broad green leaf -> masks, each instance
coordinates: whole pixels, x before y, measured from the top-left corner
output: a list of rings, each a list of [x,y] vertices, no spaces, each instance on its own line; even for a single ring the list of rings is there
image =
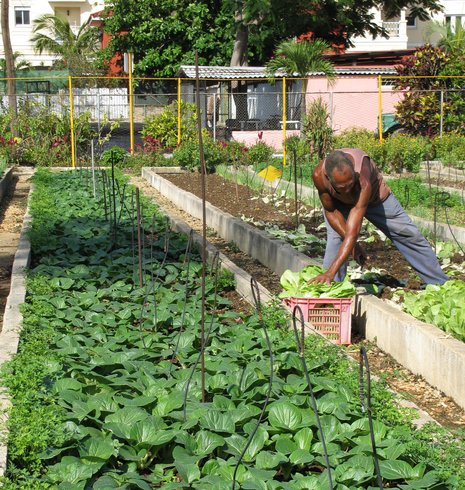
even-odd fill
[[[276,428],[289,430],[292,431],[296,430],[299,426],[301,422],[302,418],[299,409],[290,403],[286,402],[276,402],[271,405],[269,409],[268,420],[271,425]]]
[[[198,456],[193,456],[188,454],[185,449],[179,446],[176,446],[173,451],[174,464],[179,473],[181,477],[185,482],[189,484],[196,480],[200,480],[200,470],[197,463],[199,458]]]
[[[138,445],[151,446],[159,446],[164,445],[174,439],[177,431],[171,430],[161,430],[156,417],[149,417],[134,424],[130,429],[129,438]]]
[[[149,417],[149,414],[143,410],[137,407],[125,407],[112,414],[108,415],[105,419],[104,427],[110,429],[118,437],[122,437],[128,439],[130,436],[131,428],[137,423]]]
[[[79,453],[82,459],[89,458],[97,458],[100,460],[105,461],[109,459],[115,452],[115,447],[113,442],[110,437],[102,437],[98,438],[94,436],[84,441],[83,447],[79,449]]]
[[[62,458],[60,462],[50,467],[47,473],[47,478],[54,482],[62,483],[60,482],[77,483],[90,479],[94,473],[96,473],[100,468],[102,464],[86,464],[80,459],[73,456],[66,456]]]
[[[208,431],[202,430],[197,433],[195,437],[196,445],[195,454],[199,455],[204,456],[211,454],[213,450],[226,444],[224,438],[219,435]]]
[[[388,480],[407,479],[412,479],[417,477],[418,473],[411,465],[404,461],[398,460],[386,460],[379,462],[380,470],[383,477]]]
[[[256,456],[255,467],[258,469],[271,469],[275,468],[284,463],[288,461],[288,458],[284,454],[269,452],[271,451],[262,451]]]
[[[423,478],[416,480],[412,480],[408,481],[405,485],[399,484],[399,488],[403,490],[416,490],[434,488],[435,484],[439,482],[439,477],[431,472],[424,474]]]
[[[78,391],[82,389],[84,385],[79,381],[73,378],[63,378],[58,380],[57,380],[54,385],[54,389],[56,393],[59,393],[65,390],[69,390]]]
[[[201,426],[204,428],[214,432],[228,433],[230,434],[235,432],[235,424],[233,419],[227,412],[225,413],[212,409],[200,417],[199,421]]]
[[[275,441],[275,447],[277,451],[283,454],[288,455],[294,451],[298,448],[297,445],[289,436],[285,435],[280,435]]]
[[[153,412],[154,415],[158,415],[163,416],[169,415],[172,411],[182,407],[184,402],[184,394],[178,391],[174,391],[167,395],[159,398]]]
[[[293,464],[304,464],[312,462],[315,458],[314,457],[308,450],[301,449],[297,449],[291,453],[289,457],[289,461]]]
[[[296,443],[299,449],[303,449],[309,451],[311,448],[312,441],[313,437],[313,433],[312,432],[309,428],[305,427],[298,431],[294,436],[294,440]]]

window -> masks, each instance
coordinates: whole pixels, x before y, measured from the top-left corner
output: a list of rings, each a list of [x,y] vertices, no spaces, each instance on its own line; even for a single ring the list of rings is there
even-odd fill
[[[15,24],[16,26],[25,25],[30,25],[30,9],[27,7],[18,7],[20,8],[15,8]]]
[[[416,17],[412,15],[410,15],[406,17],[407,23],[407,27],[414,28],[416,27]]]

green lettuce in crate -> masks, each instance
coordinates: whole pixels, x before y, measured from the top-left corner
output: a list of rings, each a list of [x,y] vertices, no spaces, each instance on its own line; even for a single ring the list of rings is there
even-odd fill
[[[416,292],[409,292],[405,294],[403,308],[406,312],[418,319],[435,325],[450,334],[465,342],[465,308],[464,304],[465,294],[465,282],[461,280],[450,280],[441,285],[427,285],[424,291]]]
[[[284,290],[279,296],[281,298],[295,297],[300,298],[342,298],[355,296],[356,291],[355,287],[346,276],[343,282],[332,282],[330,285],[326,284],[321,284],[307,283],[310,279],[324,272],[324,269],[315,265],[309,265],[299,272],[294,272],[287,270],[281,275],[280,283]]]

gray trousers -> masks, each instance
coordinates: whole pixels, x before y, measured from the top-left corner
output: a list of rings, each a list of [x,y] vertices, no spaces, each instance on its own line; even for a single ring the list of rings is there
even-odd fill
[[[388,237],[426,284],[442,284],[450,278],[443,272],[435,255],[430,245],[414,224],[393,194],[390,194],[384,202],[367,208],[365,217]],[[331,227],[324,213],[327,230],[327,242],[323,265],[327,269],[337,256],[342,240],[338,233]],[[335,200],[337,208],[347,220],[351,207]],[[347,261],[339,270],[333,280],[342,282],[347,272]]]

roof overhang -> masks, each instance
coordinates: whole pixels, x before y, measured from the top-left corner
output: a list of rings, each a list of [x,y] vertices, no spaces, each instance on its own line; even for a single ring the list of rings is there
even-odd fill
[[[226,80],[237,80],[262,79],[266,80],[270,77],[266,73],[265,67],[240,67],[218,66],[198,66],[199,79]],[[336,76],[366,76],[389,75],[397,74],[394,66],[369,67],[371,66],[351,66],[349,67],[335,67]],[[193,65],[181,65],[176,77],[196,79],[196,67]],[[323,72],[314,72],[306,74],[309,77],[325,76]],[[276,71],[275,78],[282,78],[284,74]],[[295,73],[294,78],[300,78]]]

